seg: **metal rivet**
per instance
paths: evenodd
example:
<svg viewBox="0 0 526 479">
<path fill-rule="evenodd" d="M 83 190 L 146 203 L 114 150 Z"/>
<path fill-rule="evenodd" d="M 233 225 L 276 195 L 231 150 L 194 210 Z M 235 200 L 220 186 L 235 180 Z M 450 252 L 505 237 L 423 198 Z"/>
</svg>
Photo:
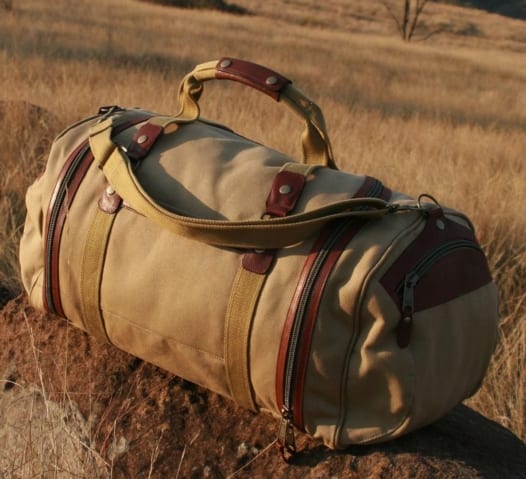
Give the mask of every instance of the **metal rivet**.
<svg viewBox="0 0 526 479">
<path fill-rule="evenodd" d="M 285 195 L 291 193 L 292 189 L 292 188 L 290 185 L 286 184 L 282 185 L 281 185 L 279 189 L 279 193 Z"/>
<path fill-rule="evenodd" d="M 222 68 L 227 68 L 232 65 L 232 61 L 228 59 L 224 59 L 226 60 L 221 61 L 220 66 Z"/>
<path fill-rule="evenodd" d="M 445 229 L 445 224 L 442 220 L 438 219 L 435 224 L 438 229 L 443 230 Z"/>
<path fill-rule="evenodd" d="M 145 135 L 142 135 L 138 137 L 137 142 L 139 144 L 145 143 L 148 139 L 149 138 Z"/>
<path fill-rule="evenodd" d="M 265 252 L 265 250 L 263 249 L 255 249 L 254 252 L 258 254 L 261 254 Z"/>
<path fill-rule="evenodd" d="M 278 78 L 275 76 L 270 76 L 266 78 L 266 84 L 269 85 L 276 85 L 278 82 Z"/>
<path fill-rule="evenodd" d="M 108 185 L 106 189 L 106 191 L 105 189 L 107 195 L 112 196 L 116 192 L 114 188 L 110 185 Z"/>
</svg>

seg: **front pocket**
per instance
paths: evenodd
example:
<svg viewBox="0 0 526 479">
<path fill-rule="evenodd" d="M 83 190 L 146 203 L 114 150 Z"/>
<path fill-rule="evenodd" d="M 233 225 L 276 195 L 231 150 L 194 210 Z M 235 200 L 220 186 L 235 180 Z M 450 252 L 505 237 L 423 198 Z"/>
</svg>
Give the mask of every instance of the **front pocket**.
<svg viewBox="0 0 526 479">
<path fill-rule="evenodd" d="M 468 228 L 450 220 L 438 209 L 429 215 L 427 223 L 423 231 L 404 251 L 379 281 L 396 304 L 400 312 L 400 318 L 396 331 L 398 345 L 403 348 L 409 345 L 413 328 L 413 314 L 440 305 L 477 289 L 491 282 L 492 280 L 486 258 L 472 231 Z"/>
</svg>

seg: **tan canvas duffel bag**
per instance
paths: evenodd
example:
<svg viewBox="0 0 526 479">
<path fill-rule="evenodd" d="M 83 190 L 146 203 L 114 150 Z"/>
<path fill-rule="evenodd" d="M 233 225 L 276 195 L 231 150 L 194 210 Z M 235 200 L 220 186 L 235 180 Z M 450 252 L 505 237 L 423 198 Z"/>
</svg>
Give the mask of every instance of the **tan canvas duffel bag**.
<svg viewBox="0 0 526 479">
<path fill-rule="evenodd" d="M 479 388 L 495 344 L 497 321 L 497 292 L 468 218 L 442 206 L 427 194 L 416 200 L 390 190 L 375 179 L 336 170 L 321 110 L 280 74 L 249 62 L 227 58 L 197 66 L 180 84 L 180 113 L 167 117 L 140 109 L 105 108 L 97 115 L 71 126 L 56 138 L 44 173 L 27 191 L 27 216 L 20 254 L 24 285 L 34 305 L 69 319 L 76 326 L 128 352 L 232 399 L 245 408 L 268 411 L 280 419 L 279 436 L 284 452 L 294 452 L 294 427 L 321 439 L 330 448 L 389 440 L 436 420 Z M 205 81 L 222 78 L 246 84 L 291 107 L 307 125 L 302 140 L 304 155 L 302 163 L 201 118 L 198 101 Z"/>
</svg>

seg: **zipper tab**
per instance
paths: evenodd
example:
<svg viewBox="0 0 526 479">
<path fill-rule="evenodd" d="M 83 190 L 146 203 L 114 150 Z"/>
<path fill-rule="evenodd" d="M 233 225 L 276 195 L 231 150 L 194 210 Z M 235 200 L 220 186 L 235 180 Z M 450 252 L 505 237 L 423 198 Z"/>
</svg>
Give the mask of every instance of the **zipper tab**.
<svg viewBox="0 0 526 479">
<path fill-rule="evenodd" d="M 278 442 L 283 459 L 288 462 L 292 458 L 296 452 L 295 436 L 294 431 L 294 427 L 292 423 L 292 412 L 284 406 L 282 412 L 282 416 L 279 427 L 278 434 Z"/>
<path fill-rule="evenodd" d="M 414 289 L 420 277 L 414 272 L 407 275 L 404 282 L 402 305 L 402 316 L 397 326 L 397 344 L 402 348 L 406 348 L 409 344 L 412 332 L 414 307 Z"/>
</svg>

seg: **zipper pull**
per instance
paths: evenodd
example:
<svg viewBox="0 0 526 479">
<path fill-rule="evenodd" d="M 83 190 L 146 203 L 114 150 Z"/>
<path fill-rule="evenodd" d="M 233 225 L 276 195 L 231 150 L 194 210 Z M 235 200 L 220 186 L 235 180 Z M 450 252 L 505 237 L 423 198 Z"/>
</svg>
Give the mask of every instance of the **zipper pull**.
<svg viewBox="0 0 526 479">
<path fill-rule="evenodd" d="M 295 455 L 296 451 L 294 428 L 292 421 L 292 414 L 290 410 L 283 406 L 282 412 L 282 416 L 279 427 L 278 434 L 278 444 L 283 458 L 287 463 Z"/>
<path fill-rule="evenodd" d="M 409 344 L 411 337 L 413 324 L 414 302 L 414 288 L 420 277 L 415 273 L 410 273 L 405 277 L 404 284 L 402 306 L 402 316 L 397 326 L 397 343 L 399 347 L 406 348 Z"/>
</svg>

